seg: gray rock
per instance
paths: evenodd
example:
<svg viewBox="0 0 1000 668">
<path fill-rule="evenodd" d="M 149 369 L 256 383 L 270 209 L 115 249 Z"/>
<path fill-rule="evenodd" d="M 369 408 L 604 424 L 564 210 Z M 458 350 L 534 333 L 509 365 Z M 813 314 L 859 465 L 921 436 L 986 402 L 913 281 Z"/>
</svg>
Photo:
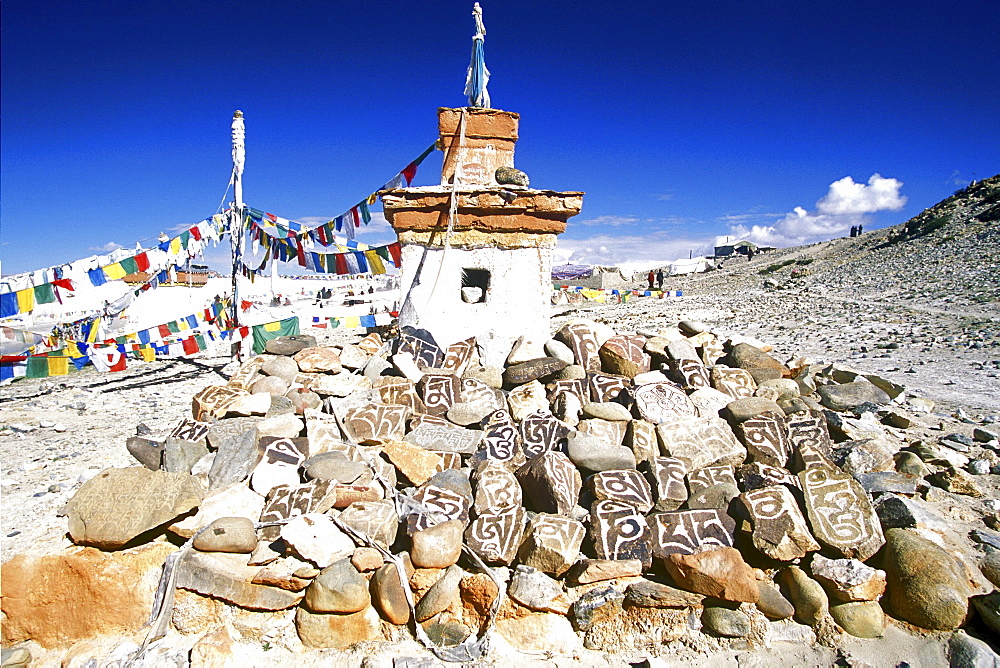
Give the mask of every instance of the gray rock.
<svg viewBox="0 0 1000 668">
<path fill-rule="evenodd" d="M 257 394 L 266 393 L 275 396 L 282 396 L 289 390 L 289 382 L 280 377 L 274 376 L 263 376 L 254 382 L 250 390 L 252 394 Z M 291 359 L 289 358 L 278 358 L 281 359 Z"/>
<path fill-rule="evenodd" d="M 265 352 L 275 355 L 291 356 L 306 348 L 312 347 L 316 347 L 317 343 L 315 337 L 308 335 L 290 335 L 276 338 L 269 341 L 265 344 Z"/>
<path fill-rule="evenodd" d="M 298 389 L 286 391 L 286 396 L 271 395 L 270 400 L 270 405 L 264 415 L 265 419 L 279 415 L 296 413 L 296 409 L 291 400 L 287 395 L 303 390 L 305 388 L 296 388 Z M 310 406 L 317 409 L 319 402 L 314 406 Z M 315 395 L 318 402 L 318 395 Z M 305 392 L 309 392 L 307 389 Z"/>
<path fill-rule="evenodd" d="M 916 454 L 906 451 L 902 451 L 894 455 L 895 468 L 900 473 L 913 475 L 917 477 L 922 478 L 931 473 L 930 469 L 926 466 L 921 458 Z"/>
<path fill-rule="evenodd" d="M 338 451 L 331 451 L 312 456 L 303 462 L 302 467 L 305 471 L 306 478 L 310 480 L 334 480 L 343 484 L 352 484 L 366 473 L 370 473 L 369 467 L 362 462 L 349 460 L 344 452 Z"/>
<path fill-rule="evenodd" d="M 458 565 L 452 565 L 446 569 L 441 578 L 430 587 L 415 607 L 417 621 L 423 622 L 446 609 L 459 598 L 459 584 L 466 573 Z"/>
<path fill-rule="evenodd" d="M 544 573 L 528 566 L 519 565 L 512 578 L 508 589 L 508 593 L 512 599 L 530 609 L 545 612 L 551 612 L 564 615 L 568 612 L 570 603 L 561 585 L 555 580 Z"/>
<path fill-rule="evenodd" d="M 724 637 L 742 638 L 751 634 L 750 621 L 746 614 L 740 611 L 723 607 L 705 607 L 702 613 L 701 620 L 704 628 L 712 634 Z"/>
<path fill-rule="evenodd" d="M 890 402 L 890 397 L 883 391 L 868 381 L 855 381 L 849 383 L 825 385 L 819 386 L 816 391 L 820 398 L 822 405 L 832 410 L 847 411 L 867 402 L 878 404 L 886 404 Z"/>
<path fill-rule="evenodd" d="M 779 579 L 782 586 L 782 592 L 792 604 L 795 610 L 795 620 L 806 625 L 815 626 L 825 619 L 829 609 L 828 598 L 822 586 L 816 581 L 811 578 L 798 566 L 790 566 L 779 573 Z"/>
<path fill-rule="evenodd" d="M 980 618 L 988 628 L 990 628 L 995 634 L 1000 634 L 1000 592 L 995 591 L 987 595 L 976 596 L 971 599 L 976 610 Z"/>
<path fill-rule="evenodd" d="M 701 606 L 704 596 L 666 585 L 646 580 L 630 583 L 625 592 L 625 601 L 630 605 L 640 607 L 663 608 L 681 608 Z"/>
<path fill-rule="evenodd" d="M 555 374 L 552 378 L 559 380 L 581 380 L 587 378 L 587 374 L 586 370 L 582 365 L 576 364 L 572 364 L 567 366 L 561 371 Z"/>
<path fill-rule="evenodd" d="M 267 358 L 261 366 L 260 371 L 267 376 L 280 378 L 289 383 L 293 382 L 300 370 L 298 364 L 292 359 L 288 357 L 278 356 L 272 356 Z"/>
<path fill-rule="evenodd" d="M 491 388 L 498 389 L 502 387 L 503 383 L 503 370 L 499 368 L 477 365 L 469 365 L 463 374 L 463 378 L 470 378 L 482 381 Z"/>
<path fill-rule="evenodd" d="M 586 417 L 614 421 L 628 421 L 632 420 L 632 416 L 628 409 L 621 404 L 614 402 L 593 403 L 587 402 L 582 404 L 582 411 Z"/>
<path fill-rule="evenodd" d="M 342 613 L 352 613 L 365 609 L 370 603 L 370 598 L 367 581 L 354 567 L 349 559 L 341 559 L 322 570 L 315 578 L 306 590 L 303 603 L 311 612 Z"/>
<path fill-rule="evenodd" d="M 577 466 L 593 472 L 622 469 L 636 469 L 636 463 L 635 455 L 628 447 L 616 445 L 586 434 L 577 432 L 570 434 L 567 438 L 567 454 L 570 460 Z"/>
<path fill-rule="evenodd" d="M 678 327 L 682 333 L 688 336 L 691 336 L 708 331 L 708 326 L 703 322 L 695 320 L 683 320 L 678 323 Z"/>
<path fill-rule="evenodd" d="M 791 618 L 795 612 L 794 606 L 775 588 L 761 581 L 758 585 L 760 592 L 760 597 L 756 604 L 757 608 L 766 616 L 770 619 L 775 620 Z"/>
<path fill-rule="evenodd" d="M 984 576 L 996 587 L 1000 590 L 1000 552 L 992 552 L 984 557 L 980 563 L 980 569 Z"/>
<path fill-rule="evenodd" d="M 691 496 L 687 502 L 688 509 L 728 509 L 732 500 L 740 495 L 739 488 L 730 483 L 720 483 L 710 486 Z"/>
<path fill-rule="evenodd" d="M 128 452 L 140 463 L 147 468 L 154 471 L 160 470 L 163 454 L 164 442 L 140 436 L 134 436 L 127 439 L 126 445 Z"/>
<path fill-rule="evenodd" d="M 529 178 L 525 173 L 513 167 L 505 166 L 501 166 L 496 169 L 495 175 L 495 179 L 498 184 L 519 186 L 525 188 L 529 187 Z"/>
<path fill-rule="evenodd" d="M 177 567 L 176 587 L 229 602 L 241 607 L 256 610 L 283 610 L 294 607 L 302 600 L 303 594 L 265 585 L 250 582 L 259 570 L 246 565 L 247 556 L 241 554 L 207 553 L 191 551 Z"/>
<path fill-rule="evenodd" d="M 1000 657 L 983 641 L 969 636 L 963 632 L 958 632 L 953 635 L 948 643 L 949 668 L 1000 668 Z"/>
<path fill-rule="evenodd" d="M 877 601 L 857 601 L 835 604 L 830 607 L 830 613 L 836 623 L 848 633 L 853 636 L 861 638 L 878 638 L 883 636 L 885 632 L 885 614 Z"/>
<path fill-rule="evenodd" d="M 208 439 L 211 446 L 218 451 L 209 474 L 210 489 L 221 489 L 246 479 L 259 461 L 261 454 L 257 448 L 259 435 L 256 427 L 257 419 L 251 418 L 233 418 L 217 421 L 209 430 Z"/>
<path fill-rule="evenodd" d="M 615 606 L 620 607 L 625 595 L 613 586 L 598 586 L 584 593 L 571 607 L 570 618 L 574 628 L 579 631 L 585 631 L 589 629 L 600 615 L 599 611 L 606 606 Z"/>
<path fill-rule="evenodd" d="M 549 339 L 544 345 L 544 351 L 550 356 L 562 360 L 568 365 L 574 364 L 575 360 L 572 350 L 565 344 L 555 339 Z"/>
<path fill-rule="evenodd" d="M 765 412 L 784 413 L 775 401 L 761 397 L 744 397 L 730 402 L 720 413 L 732 425 L 736 425 L 751 419 Z"/>
<path fill-rule="evenodd" d="M 895 616 L 926 629 L 941 630 L 954 630 L 965 623 L 969 605 L 969 589 L 962 565 L 951 555 L 940 547 L 913 532 L 903 529 L 888 529 L 882 565 L 886 573 L 887 587 L 885 601 Z"/>
<path fill-rule="evenodd" d="M 389 370 L 393 368 L 393 365 L 382 357 L 372 356 L 366 363 L 362 371 L 362 375 L 372 380 L 388 374 Z"/>
<path fill-rule="evenodd" d="M 195 464 L 200 459 L 209 453 L 207 446 L 200 442 L 195 442 L 169 436 L 164 443 L 162 468 L 166 471 L 176 473 L 190 473 Z"/>
<path fill-rule="evenodd" d="M 983 426 L 973 428 L 973 439 L 980 443 L 987 443 L 1000 440 L 1000 428 L 996 427 L 987 427 Z"/>
<path fill-rule="evenodd" d="M 193 547 L 197 550 L 204 552 L 217 552 L 249 554 L 257 547 L 258 541 L 253 519 L 243 517 L 222 517 L 211 522 L 205 530 L 200 532 L 194 540 Z"/>
<path fill-rule="evenodd" d="M 449 421 L 457 425 L 465 427 L 478 423 L 487 415 L 497 409 L 495 405 L 490 404 L 483 402 L 456 402 L 447 411 L 446 416 Z"/>
</svg>

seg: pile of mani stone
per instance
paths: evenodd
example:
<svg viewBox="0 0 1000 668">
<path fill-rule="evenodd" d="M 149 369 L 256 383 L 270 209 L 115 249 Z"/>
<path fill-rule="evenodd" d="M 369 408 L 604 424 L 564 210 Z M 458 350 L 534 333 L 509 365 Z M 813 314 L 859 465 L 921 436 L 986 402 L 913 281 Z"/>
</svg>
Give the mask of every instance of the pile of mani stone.
<svg viewBox="0 0 1000 668">
<path fill-rule="evenodd" d="M 777 360 L 761 342 L 719 337 L 699 322 L 685 321 L 668 329 L 618 335 L 606 325 L 583 319 L 567 322 L 548 341 L 517 340 L 502 368 L 481 365 L 475 339 L 440 347 L 427 331 L 405 327 L 387 342 L 373 332 L 354 344 L 321 347 L 308 335 L 268 341 L 266 353 L 246 360 L 225 384 L 207 387 L 192 399 L 193 414 L 163 439 L 148 433 L 129 438 L 128 449 L 142 466 L 106 470 L 82 487 L 65 507 L 72 542 L 111 551 L 166 537 L 187 551 L 174 567 L 172 587 L 250 611 L 286 611 L 305 647 L 342 647 L 413 632 L 430 647 L 467 646 L 490 630 L 526 651 L 583 647 L 613 651 L 661 644 L 700 634 L 757 645 L 775 639 L 827 643 L 842 634 L 874 639 L 899 620 L 928 630 L 955 631 L 977 613 L 997 619 L 996 559 L 983 564 L 933 535 L 933 515 L 922 505 L 930 484 L 958 494 L 973 481 L 930 443 L 910 448 L 905 429 L 925 406 L 908 402 L 904 387 L 844 367 Z"/>
</svg>

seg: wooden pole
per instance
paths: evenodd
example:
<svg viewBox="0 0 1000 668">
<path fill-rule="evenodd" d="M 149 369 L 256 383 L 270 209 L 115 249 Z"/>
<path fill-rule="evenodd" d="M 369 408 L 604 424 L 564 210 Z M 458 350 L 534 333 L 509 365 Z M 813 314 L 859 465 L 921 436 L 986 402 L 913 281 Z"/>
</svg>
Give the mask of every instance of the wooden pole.
<svg viewBox="0 0 1000 668">
<path fill-rule="evenodd" d="M 242 249 L 244 233 L 243 224 L 244 215 L 243 206 L 242 176 L 245 160 L 245 129 L 242 111 L 236 110 L 233 115 L 232 128 L 233 181 L 235 198 L 230 225 L 230 230 L 232 246 L 232 318 L 234 330 L 239 328 L 239 319 L 240 307 L 238 293 L 238 279 L 242 262 Z M 240 360 L 241 341 L 233 347 L 234 358 Z"/>
</svg>

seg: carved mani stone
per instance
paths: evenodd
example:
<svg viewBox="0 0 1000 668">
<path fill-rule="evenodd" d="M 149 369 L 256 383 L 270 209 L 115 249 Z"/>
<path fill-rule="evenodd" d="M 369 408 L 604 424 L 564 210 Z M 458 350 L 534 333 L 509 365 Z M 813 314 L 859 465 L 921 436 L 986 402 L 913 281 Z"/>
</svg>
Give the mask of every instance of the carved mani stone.
<svg viewBox="0 0 1000 668">
<path fill-rule="evenodd" d="M 250 358 L 240 366 L 240 367 L 230 378 L 227 384 L 231 387 L 248 391 L 260 374 L 260 370 L 269 357 L 263 355 L 259 355 Z"/>
<path fill-rule="evenodd" d="M 589 326 L 583 323 L 570 323 L 565 325 L 556 333 L 555 337 L 567 345 L 573 352 L 577 364 L 584 367 L 588 371 L 600 371 L 601 365 L 597 336 Z"/>
<path fill-rule="evenodd" d="M 743 369 L 730 368 L 717 365 L 711 368 L 710 377 L 712 387 L 728 394 L 734 398 L 752 397 L 756 389 L 756 384 L 749 372 Z"/>
<path fill-rule="evenodd" d="M 614 500 L 629 504 L 642 513 L 648 512 L 653 506 L 652 492 L 649 484 L 638 470 L 612 470 L 596 473 L 588 478 L 588 486 L 596 500 Z"/>
<path fill-rule="evenodd" d="M 665 455 L 675 457 L 685 462 L 690 470 L 697 470 L 707 466 L 738 465 L 746 459 L 746 450 L 739 442 L 726 421 L 720 418 L 684 418 L 657 425 L 657 432 L 660 439 L 661 449 Z"/>
<path fill-rule="evenodd" d="M 531 519 L 519 551 L 520 563 L 544 572 L 560 575 L 570 568 L 577 559 L 582 542 L 585 536 L 585 530 L 582 523 L 564 516 L 543 513 L 539 513 Z"/>
<path fill-rule="evenodd" d="M 800 489 L 800 483 L 797 477 L 785 469 L 755 462 L 740 466 L 737 472 L 743 489 L 748 491 L 774 485 L 784 485 L 796 489 Z"/>
<path fill-rule="evenodd" d="M 789 443 L 792 456 L 791 468 L 796 471 L 801 471 L 807 468 L 818 467 L 833 469 L 834 465 L 829 459 L 832 452 L 832 443 L 825 419 L 821 416 L 797 417 L 788 420 Z"/>
<path fill-rule="evenodd" d="M 634 506 L 620 501 L 612 500 L 595 501 L 591 509 L 591 537 L 597 558 L 618 560 L 633 559 L 642 561 L 644 568 L 648 568 L 652 561 L 652 535 L 644 515 L 640 514 Z"/>
<path fill-rule="evenodd" d="M 671 383 L 665 382 L 656 382 L 638 386 L 633 392 L 636 407 L 643 418 L 654 424 L 658 424 L 682 418 L 694 417 L 696 413 L 695 407 L 690 401 L 684 391 Z"/>
<path fill-rule="evenodd" d="M 470 499 L 465 496 L 454 491 L 433 485 L 426 484 L 419 488 L 412 498 L 413 503 L 406 517 L 408 535 L 426 529 L 448 520 L 461 520 L 463 524 L 468 522 L 469 516 Z"/>
<path fill-rule="evenodd" d="M 691 390 L 710 387 L 710 378 L 708 369 L 699 361 L 691 359 L 670 359 L 667 363 L 670 377 L 686 389 Z"/>
<path fill-rule="evenodd" d="M 196 421 L 205 422 L 212 418 L 221 418 L 225 416 L 228 406 L 238 398 L 244 396 L 249 396 L 249 392 L 229 386 L 209 386 L 197 393 L 192 399 L 192 411 L 193 417 Z"/>
<path fill-rule="evenodd" d="M 705 546 L 732 547 L 735 522 L 721 509 L 698 509 L 696 510 L 682 510 L 650 514 L 649 519 L 653 533 L 653 555 L 662 559 L 673 553 L 690 554 Z"/>
<path fill-rule="evenodd" d="M 434 340 L 430 333 L 425 330 L 404 326 L 400 330 L 397 340 L 397 353 L 407 353 L 411 355 L 419 369 L 440 367 L 445 357 L 443 352 Z"/>
<path fill-rule="evenodd" d="M 481 422 L 483 439 L 480 452 L 476 453 L 477 458 L 487 459 L 517 465 L 525 460 L 521 447 L 519 431 L 512 420 L 509 412 L 501 409 L 486 416 Z"/>
<path fill-rule="evenodd" d="M 521 487 L 513 473 L 500 463 L 493 461 L 487 461 L 478 466 L 473 475 L 473 480 L 475 484 L 475 498 L 473 507 L 475 514 L 494 513 L 501 513 L 522 505 L 522 492 Z"/>
<path fill-rule="evenodd" d="M 421 423 L 405 436 L 403 440 L 426 449 L 463 454 L 471 454 L 476 451 L 484 435 L 482 431 L 466 429 L 452 425 L 442 425 L 426 423 Z"/>
<path fill-rule="evenodd" d="M 526 416 L 518 427 L 524 454 L 527 459 L 531 459 L 548 450 L 561 449 L 569 432 L 568 427 L 549 413 L 542 411 L 536 411 Z"/>
<path fill-rule="evenodd" d="M 300 482 L 299 468 L 309 454 L 307 438 L 269 437 L 263 437 L 257 445 L 263 455 L 250 476 L 250 487 L 259 494 L 265 496 L 275 487 L 281 485 L 294 485 Z"/>
<path fill-rule="evenodd" d="M 799 475 L 810 525 L 815 536 L 821 544 L 847 558 L 853 558 L 864 561 L 876 553 L 885 542 L 880 522 L 864 489 L 848 474 L 816 467 L 803 470 Z"/>
<path fill-rule="evenodd" d="M 631 420 L 626 431 L 625 444 L 632 450 L 638 464 L 650 461 L 659 454 L 659 448 L 655 428 L 652 424 L 644 420 Z"/>
<path fill-rule="evenodd" d="M 621 421 L 613 421 L 591 418 L 592 419 L 581 420 L 576 429 L 581 433 L 589 435 L 611 445 L 620 446 L 624 438 L 628 423 Z"/>
<path fill-rule="evenodd" d="M 546 451 L 517 470 L 516 476 L 521 485 L 528 507 L 539 512 L 554 513 L 568 515 L 578 501 L 582 485 L 580 472 L 564 453 L 553 451 Z"/>
<path fill-rule="evenodd" d="M 459 379 L 451 374 L 436 374 L 428 373 L 423 376 L 418 384 L 426 413 L 439 416 L 444 416 L 457 399 L 459 391 Z"/>
<path fill-rule="evenodd" d="M 774 414 L 764 414 L 738 424 L 735 431 L 747 448 L 748 454 L 751 461 L 760 462 L 771 466 L 782 467 L 786 465 L 790 452 L 790 446 L 787 426 L 784 417 Z"/>
<path fill-rule="evenodd" d="M 521 506 L 513 506 L 500 513 L 485 513 L 478 516 L 468 527 L 465 532 L 465 540 L 469 547 L 488 563 L 509 565 L 513 560 L 523 537 L 527 513 Z"/>
<path fill-rule="evenodd" d="M 707 488 L 714 485 L 726 483 L 736 487 L 736 483 L 734 471 L 734 467 L 729 465 L 723 466 L 710 466 L 695 470 L 690 472 L 687 477 L 690 494 L 693 496 L 698 494 Z"/>
<path fill-rule="evenodd" d="M 614 400 L 631 385 L 630 379 L 624 376 L 606 374 L 604 373 L 588 373 L 587 379 L 590 397 L 591 401 L 597 403 L 609 402 Z"/>
<path fill-rule="evenodd" d="M 282 485 L 274 487 L 268 495 L 259 522 L 264 523 L 287 519 L 310 513 L 323 513 L 333 507 L 336 501 L 335 481 L 325 480 L 316 480 L 300 485 Z M 262 538 L 267 541 L 274 541 L 279 537 L 281 525 L 263 527 L 260 531 Z"/>
<path fill-rule="evenodd" d="M 818 550 L 819 546 L 810 533 L 800 510 L 789 489 L 783 485 L 773 485 L 743 493 L 740 497 L 750 516 L 753 527 L 752 541 L 755 547 L 762 553 L 771 558 L 784 561 L 802 558 L 809 552 Z"/>
<path fill-rule="evenodd" d="M 416 384 L 408 378 L 388 376 L 378 377 L 373 382 L 373 388 L 378 391 L 382 403 L 392 405 L 401 405 L 409 407 L 414 412 L 421 412 L 423 407 L 416 392 Z"/>
<path fill-rule="evenodd" d="M 677 458 L 655 457 L 646 464 L 646 470 L 655 499 L 655 508 L 659 511 L 666 511 L 678 509 L 688 498 L 688 491 L 685 480 L 687 468 L 683 461 Z"/>
<path fill-rule="evenodd" d="M 547 393 L 547 397 L 550 403 L 554 405 L 559 394 L 566 392 L 576 395 L 581 402 L 589 401 L 589 390 L 585 379 L 561 379 L 550 382 L 546 385 Z"/>
<path fill-rule="evenodd" d="M 346 411 L 345 416 L 345 425 L 350 436 L 359 443 L 375 443 L 385 440 L 399 440 L 403 438 L 405 422 L 409 410 L 406 406 L 377 404 L 373 403 Z"/>
<path fill-rule="evenodd" d="M 442 364 L 442 368 L 453 371 L 460 376 L 464 372 L 470 361 L 475 350 L 475 336 L 466 340 L 457 342 L 450 345 L 447 350 Z"/>
<path fill-rule="evenodd" d="M 175 438 L 198 443 L 207 444 L 207 436 L 212 424 L 189 419 L 183 418 L 170 433 L 169 436 Z"/>
</svg>

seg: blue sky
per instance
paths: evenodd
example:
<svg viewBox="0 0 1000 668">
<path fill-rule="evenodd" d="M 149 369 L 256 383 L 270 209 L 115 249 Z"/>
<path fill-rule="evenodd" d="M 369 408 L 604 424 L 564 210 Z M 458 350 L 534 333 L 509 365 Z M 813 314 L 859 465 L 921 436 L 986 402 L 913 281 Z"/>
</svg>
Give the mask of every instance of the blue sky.
<svg viewBox="0 0 1000 668">
<path fill-rule="evenodd" d="M 1000 172 L 1000 4 L 988 1 L 619 3 L 483 0 L 492 105 L 522 114 L 517 163 L 536 187 L 586 191 L 584 209 L 561 238 L 559 258 L 591 263 L 656 262 L 699 253 L 729 234 L 784 246 L 843 235 L 857 221 L 871 229 L 902 222 L 970 181 Z M 386 181 L 435 139 L 437 106 L 461 106 L 473 28 L 470 2 L 80 2 L 9 0 L 3 3 L 0 252 L 4 274 L 48 267 L 188 226 L 216 212 L 230 173 L 229 123 L 234 109 L 244 110 L 247 125 L 246 202 L 286 218 L 319 222 L 339 214 Z M 417 177 L 417 184 L 436 183 L 441 154 L 432 154 Z M 394 238 L 378 219 L 359 239 L 376 243 Z"/>
</svg>

